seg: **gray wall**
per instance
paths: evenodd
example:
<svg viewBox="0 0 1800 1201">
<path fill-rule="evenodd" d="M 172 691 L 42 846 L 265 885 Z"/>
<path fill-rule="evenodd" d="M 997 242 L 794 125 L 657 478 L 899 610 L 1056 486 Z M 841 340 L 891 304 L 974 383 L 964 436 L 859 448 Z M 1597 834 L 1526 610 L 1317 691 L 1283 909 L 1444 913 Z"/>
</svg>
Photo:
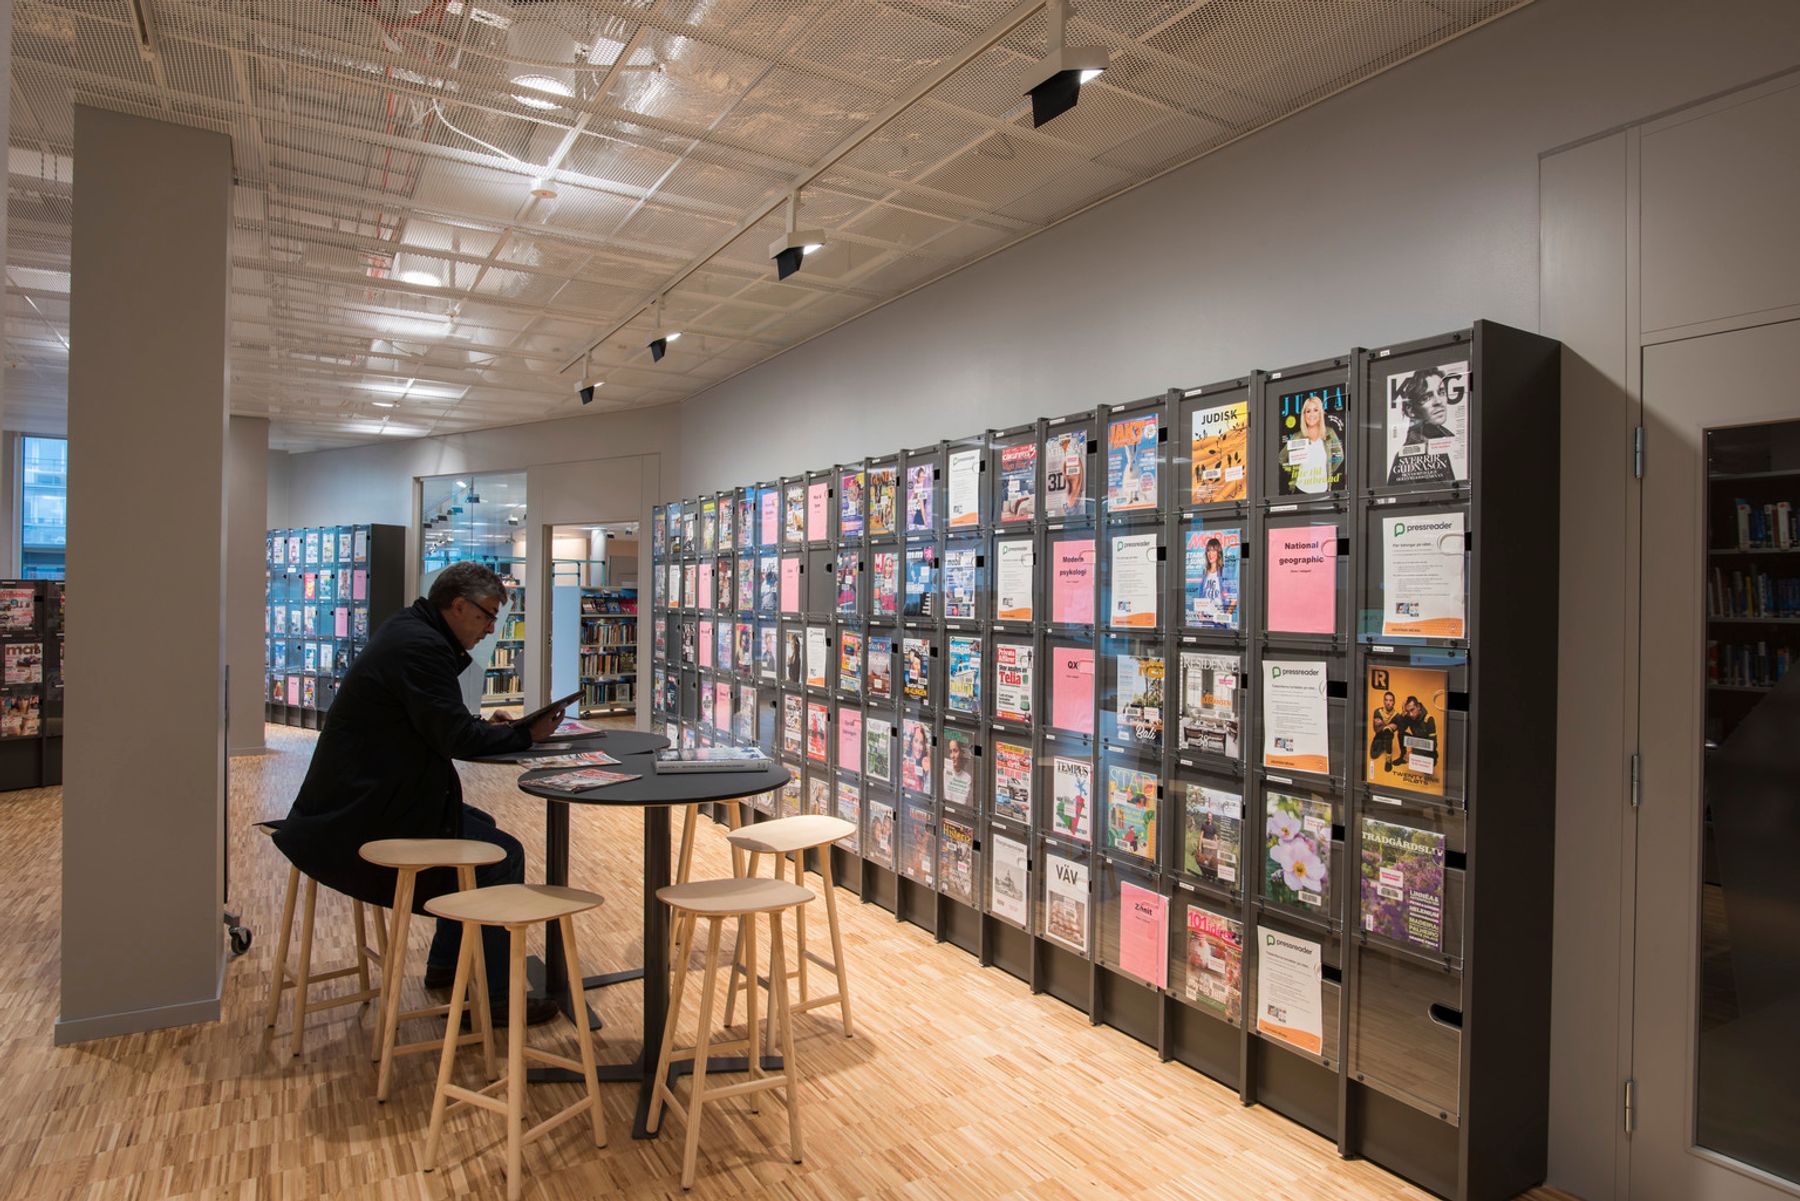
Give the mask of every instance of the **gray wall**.
<svg viewBox="0 0 1800 1201">
<path fill-rule="evenodd" d="M 229 749 L 233 754 L 257 751 L 264 746 L 264 690 L 266 581 L 266 509 L 269 491 L 268 460 L 268 419 L 233 415 L 229 421 L 227 459 L 226 647 L 230 670 Z"/>
<path fill-rule="evenodd" d="M 61 994 L 56 1040 L 68 1042 L 217 1018 L 224 951 L 221 919 L 224 776 L 223 714 L 227 303 L 232 174 L 230 140 L 220 134 L 77 106 L 74 138 L 83 173 L 74 193 L 69 421 L 70 447 L 66 695 Z M 138 703 L 121 705 L 121 692 L 138 692 Z"/>
</svg>

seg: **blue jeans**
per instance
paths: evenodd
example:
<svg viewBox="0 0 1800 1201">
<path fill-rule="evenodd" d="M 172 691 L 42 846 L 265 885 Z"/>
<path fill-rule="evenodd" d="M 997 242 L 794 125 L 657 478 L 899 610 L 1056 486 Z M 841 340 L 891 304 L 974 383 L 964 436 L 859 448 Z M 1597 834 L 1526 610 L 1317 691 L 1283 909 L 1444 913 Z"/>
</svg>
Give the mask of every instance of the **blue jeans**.
<svg viewBox="0 0 1800 1201">
<path fill-rule="evenodd" d="M 524 850 L 518 839 L 499 829 L 491 815 L 475 807 L 464 805 L 461 838 L 494 844 L 505 850 L 505 858 L 496 863 L 475 868 L 477 887 L 524 882 Z M 508 999 L 509 933 L 503 926 L 482 926 L 481 931 L 486 973 L 491 997 L 504 1007 Z M 426 960 L 428 969 L 454 970 L 461 943 L 462 923 L 438 918 Z M 454 891 L 452 881 L 446 891 Z"/>
</svg>

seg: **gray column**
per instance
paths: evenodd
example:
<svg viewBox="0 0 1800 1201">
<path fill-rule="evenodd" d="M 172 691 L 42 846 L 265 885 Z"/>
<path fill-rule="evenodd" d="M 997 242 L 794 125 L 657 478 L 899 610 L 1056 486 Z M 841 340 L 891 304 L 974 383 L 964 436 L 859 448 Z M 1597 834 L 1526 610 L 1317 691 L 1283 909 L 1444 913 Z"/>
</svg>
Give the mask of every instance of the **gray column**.
<svg viewBox="0 0 1800 1201">
<path fill-rule="evenodd" d="M 269 466 L 268 447 L 269 421 L 265 418 L 233 416 L 229 420 L 227 456 L 226 644 L 230 678 L 228 742 L 231 755 L 255 752 L 264 748 L 264 620 L 266 589 L 266 543 Z"/>
<path fill-rule="evenodd" d="M 8 436 L 0 442 L 7 452 L 0 461 L 0 574 L 13 575 L 17 567 L 16 529 L 17 519 L 13 497 L 17 487 L 12 450 L 17 440 Z M 11 81 L 10 69 L 12 16 L 12 0 L 0 0 L 0 79 Z M 6 416 L 7 403 L 5 322 L 0 320 L 0 428 L 10 429 Z M 0 265 L 4 264 L 8 229 L 7 218 L 8 190 L 0 187 Z M 11 86 L 0 87 L 0 130 L 10 130 L 10 108 Z"/>
<path fill-rule="evenodd" d="M 231 146 L 224 135 L 77 105 L 74 116 L 76 176 L 73 218 L 69 411 L 70 463 L 63 873 L 61 1007 L 54 1038 L 65 1043 L 217 1018 L 225 954 L 222 906 L 225 775 L 224 714 L 224 536 Z"/>
</svg>

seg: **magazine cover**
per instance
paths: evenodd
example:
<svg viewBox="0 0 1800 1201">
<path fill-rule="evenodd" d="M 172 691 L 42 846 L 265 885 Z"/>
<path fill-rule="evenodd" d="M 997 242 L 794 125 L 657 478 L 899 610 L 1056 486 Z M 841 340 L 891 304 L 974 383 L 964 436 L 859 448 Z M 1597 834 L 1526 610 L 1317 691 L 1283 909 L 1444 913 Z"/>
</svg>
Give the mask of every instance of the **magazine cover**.
<svg viewBox="0 0 1800 1201">
<path fill-rule="evenodd" d="M 966 806 L 974 806 L 976 795 L 977 753 L 974 736 L 969 731 L 947 726 L 942 731 L 941 780 L 942 798 L 945 802 Z"/>
<path fill-rule="evenodd" d="M 927 639 L 907 637 L 902 640 L 902 684 L 904 695 L 909 699 L 929 704 L 931 699 L 930 690 L 930 648 Z"/>
<path fill-rule="evenodd" d="M 874 551 L 872 558 L 872 616 L 876 618 L 891 618 L 897 616 L 899 611 L 900 571 L 900 556 L 895 550 Z"/>
<path fill-rule="evenodd" d="M 737 692 L 737 705 L 734 715 L 732 733 L 734 738 L 740 742 L 747 745 L 755 740 L 756 689 L 751 685 L 741 685 Z"/>
<path fill-rule="evenodd" d="M 1157 507 L 1158 432 L 1158 417 L 1151 414 L 1112 421 L 1108 429 L 1107 502 L 1109 512 L 1153 510 Z"/>
<path fill-rule="evenodd" d="M 1052 803 L 1051 826 L 1053 832 L 1082 843 L 1092 842 L 1093 766 L 1089 761 L 1055 756 L 1052 760 Z"/>
<path fill-rule="evenodd" d="M 700 502 L 700 554 L 714 554 L 716 543 L 717 505 L 715 498 L 706 498 Z"/>
<path fill-rule="evenodd" d="M 1023 746 L 997 740 L 994 744 L 994 771 L 993 816 L 1029 825 L 1031 819 L 1033 756 L 1030 746 Z"/>
<path fill-rule="evenodd" d="M 892 784 L 893 723 L 885 718 L 868 716 L 865 725 L 865 773 L 869 780 L 887 784 Z"/>
<path fill-rule="evenodd" d="M 1278 454 L 1278 495 L 1320 495 L 1343 488 L 1347 419 L 1347 393 L 1344 385 L 1336 384 L 1323 388 L 1280 396 L 1279 433 L 1281 448 Z"/>
<path fill-rule="evenodd" d="M 690 549 L 684 537 L 683 505 L 679 502 L 671 502 L 666 509 L 666 521 L 668 536 L 668 553 L 672 556 L 678 556 Z"/>
<path fill-rule="evenodd" d="M 1304 907 L 1325 913 L 1329 910 L 1330 893 L 1329 870 L 1332 832 L 1332 804 L 1312 796 L 1292 795 L 1271 790 L 1265 797 L 1266 820 L 1263 895 L 1270 900 L 1287 905 Z"/>
<path fill-rule="evenodd" d="M 737 608 L 743 612 L 750 612 L 756 609 L 758 580 L 755 562 L 747 555 L 737 558 Z"/>
<path fill-rule="evenodd" d="M 1038 448 L 1033 441 L 999 448 L 1000 497 L 997 521 L 1001 525 L 1029 521 L 1036 513 L 1036 471 Z"/>
<path fill-rule="evenodd" d="M 1046 438 L 1044 445 L 1044 511 L 1047 518 L 1079 517 L 1088 515 L 1089 493 L 1087 482 L 1088 435 L 1085 429 L 1053 434 Z"/>
<path fill-rule="evenodd" d="M 717 547 L 721 554 L 733 549 L 735 540 L 734 499 L 731 495 L 723 495 L 718 500 L 718 516 Z"/>
<path fill-rule="evenodd" d="M 943 560 L 944 600 L 944 618 L 951 620 L 974 620 L 977 615 L 978 585 L 978 552 L 973 546 L 953 545 L 945 550 Z"/>
<path fill-rule="evenodd" d="M 1446 670 L 1382 665 L 1369 665 L 1366 711 L 1370 716 L 1365 778 L 1373 787 L 1406 789 L 1442 797 L 1445 792 L 1445 766 L 1439 722 L 1447 720 L 1445 705 L 1448 675 Z"/>
<path fill-rule="evenodd" d="M 808 702 L 806 709 L 806 757 L 819 762 L 826 762 L 828 757 L 829 717 L 827 704 L 819 702 Z"/>
<path fill-rule="evenodd" d="M 934 468 L 929 464 L 910 466 L 906 472 L 906 489 L 905 532 L 928 532 L 934 529 Z"/>
<path fill-rule="evenodd" d="M 716 641 L 715 666 L 718 670 L 728 672 L 733 670 L 734 623 L 722 620 L 715 623 L 715 637 Z"/>
<path fill-rule="evenodd" d="M 715 690 L 702 682 L 698 696 L 700 715 L 700 725 L 708 727 L 712 727 L 714 719 Z"/>
<path fill-rule="evenodd" d="M 1247 400 L 1196 410 L 1192 414 L 1190 453 L 1191 476 L 1190 503 L 1203 504 L 1244 500 L 1247 496 L 1247 477 L 1249 408 Z"/>
<path fill-rule="evenodd" d="M 29 694 L 7 695 L 0 703 L 0 737 L 33 737 L 41 733 L 41 715 L 40 698 L 34 693 Z M 304 682 L 310 686 L 314 681 L 309 679 Z M 305 703 L 309 708 L 312 702 L 309 698 Z"/>
<path fill-rule="evenodd" d="M 1157 853 L 1156 837 L 1159 800 L 1159 784 L 1157 774 L 1114 764 L 1107 767 L 1107 801 L 1106 844 L 1109 848 L 1153 859 Z"/>
<path fill-rule="evenodd" d="M 937 589 L 937 557 L 935 548 L 929 545 L 908 547 L 905 553 L 905 582 L 903 616 L 926 618 L 936 616 L 935 594 Z"/>
<path fill-rule="evenodd" d="M 751 548 L 754 542 L 754 527 L 756 502 L 751 489 L 746 489 L 736 502 L 735 534 L 734 546 L 741 551 Z"/>
<path fill-rule="evenodd" d="M 951 635 L 947 640 L 946 706 L 953 711 L 974 715 L 980 713 L 980 688 L 982 641 L 979 637 Z"/>
<path fill-rule="evenodd" d="M 680 657 L 683 664 L 690 667 L 696 666 L 697 660 L 697 634 L 695 625 L 688 621 L 682 621 L 679 626 L 680 640 Z"/>
<path fill-rule="evenodd" d="M 1242 802 L 1240 794 L 1189 782 L 1185 785 L 1184 818 L 1183 870 L 1209 882 L 1229 886 L 1235 891 L 1239 878 Z"/>
<path fill-rule="evenodd" d="M 784 546 L 797 546 L 806 542 L 806 486 L 802 481 L 786 485 L 784 493 L 784 516 L 782 541 Z"/>
<path fill-rule="evenodd" d="M 931 756 L 931 735 L 928 723 L 910 718 L 903 718 L 901 724 L 901 784 L 904 789 L 929 795 L 932 787 Z"/>
<path fill-rule="evenodd" d="M 695 609 L 699 608 L 699 565 L 692 563 L 682 564 L 682 603 L 684 608 Z"/>
<path fill-rule="evenodd" d="M 981 469 L 980 453 L 978 449 L 951 450 L 947 460 L 946 525 L 951 530 L 972 529 L 979 525 Z"/>
<path fill-rule="evenodd" d="M 869 815 L 869 835 L 868 856 L 874 863 L 891 870 L 895 865 L 896 821 L 895 806 L 888 801 L 871 797 L 868 805 Z"/>
<path fill-rule="evenodd" d="M 894 695 L 892 675 L 894 646 L 892 638 L 887 636 L 870 636 L 866 662 L 866 677 L 868 684 L 868 697 L 873 700 L 892 700 Z"/>
<path fill-rule="evenodd" d="M 1088 949 L 1088 865 L 1050 852 L 1045 857 L 1045 898 L 1044 935 L 1066 945 L 1085 957 Z"/>
<path fill-rule="evenodd" d="M 1165 662 L 1159 655 L 1114 655 L 1116 690 L 1113 698 L 1114 736 L 1119 743 L 1160 750 L 1163 737 L 1164 690 Z"/>
<path fill-rule="evenodd" d="M 797 695 L 790 694 L 783 696 L 782 748 L 784 753 L 797 756 L 803 752 L 803 737 L 804 703 L 803 698 Z"/>
<path fill-rule="evenodd" d="M 936 833 L 931 803 L 903 798 L 901 815 L 902 839 L 900 871 L 909 878 L 929 887 L 935 885 Z"/>
<path fill-rule="evenodd" d="M 1184 998 L 1198 1007 L 1209 1010 L 1234 1023 L 1241 1021 L 1243 934 L 1242 922 L 1192 906 L 1187 911 L 1186 971 L 1184 985 Z"/>
<path fill-rule="evenodd" d="M 892 537 L 896 531 L 897 499 L 897 474 L 894 465 L 870 468 L 867 473 L 868 505 L 867 527 L 869 535 L 875 538 Z"/>
<path fill-rule="evenodd" d="M 758 627 L 757 634 L 756 667 L 759 676 L 770 679 L 776 678 L 777 670 L 777 639 L 778 631 L 773 625 Z"/>
<path fill-rule="evenodd" d="M 1022 927 L 1027 924 L 1029 890 L 1028 849 L 1025 843 L 996 832 L 989 832 L 989 909 L 996 916 Z"/>
<path fill-rule="evenodd" d="M 777 817 L 797 816 L 801 813 L 804 787 L 800 767 L 790 764 L 791 777 L 783 786 L 778 800 Z"/>
<path fill-rule="evenodd" d="M 839 536 L 844 539 L 861 538 L 864 528 L 863 502 L 865 487 L 865 473 L 859 470 L 841 472 L 839 482 Z"/>
<path fill-rule="evenodd" d="M 1468 365 L 1466 360 L 1388 376 L 1386 386 L 1386 482 L 1390 485 L 1419 484 L 1444 484 L 1468 480 Z"/>
<path fill-rule="evenodd" d="M 789 627 L 782 629 L 782 682 L 798 686 L 804 682 L 805 632 L 801 629 Z"/>
<path fill-rule="evenodd" d="M 838 654 L 839 661 L 838 688 L 845 692 L 860 693 L 862 682 L 862 635 L 858 631 L 840 628 Z"/>
<path fill-rule="evenodd" d="M 1361 911 L 1363 930 L 1391 939 L 1437 951 L 1441 950 L 1443 933 L 1446 836 L 1442 833 L 1364 817 L 1361 826 Z"/>
<path fill-rule="evenodd" d="M 994 649 L 994 678 L 993 719 L 1029 724 L 1033 717 L 1033 646 L 1029 644 L 997 643 Z"/>
<path fill-rule="evenodd" d="M 766 616 L 774 616 L 778 610 L 779 584 L 779 560 L 774 554 L 765 554 L 758 557 L 757 576 L 758 580 L 756 609 L 759 614 Z"/>
<path fill-rule="evenodd" d="M 1180 653 L 1181 687 L 1181 711 L 1177 749 L 1239 758 L 1239 715 L 1237 706 L 1240 660 L 1236 653 L 1218 653 L 1184 649 Z"/>
<path fill-rule="evenodd" d="M 853 549 L 838 551 L 836 555 L 835 580 L 836 586 L 836 612 L 843 616 L 855 616 L 857 608 L 857 578 L 860 552 Z"/>
<path fill-rule="evenodd" d="M 42 643 L 34 642 L 26 643 L 9 643 L 4 646 L 4 658 L 3 673 L 0 678 L 6 685 L 36 683 L 42 683 L 43 653 Z"/>
<path fill-rule="evenodd" d="M 856 782 L 839 779 L 836 785 L 836 817 L 851 824 L 853 828 L 851 832 L 837 841 L 836 845 L 844 847 L 854 854 L 860 854 L 860 842 L 861 789 Z"/>
<path fill-rule="evenodd" d="M 829 816 L 832 808 L 832 781 L 822 775 L 808 775 L 804 811 L 806 815 Z"/>
<path fill-rule="evenodd" d="M 1030 622 L 1034 615 L 1033 582 L 1035 555 L 1031 540 L 1027 538 L 997 539 L 995 543 L 995 620 Z"/>
<path fill-rule="evenodd" d="M 971 824 L 946 816 L 941 823 L 941 860 L 940 871 L 941 891 L 952 899 L 967 905 L 975 905 L 975 830 Z"/>
<path fill-rule="evenodd" d="M 609 771 L 598 768 L 581 768 L 552 774 L 531 781 L 535 786 L 560 793 L 575 794 L 606 786 L 641 779 L 639 774 Z"/>
<path fill-rule="evenodd" d="M 1237 529 L 1190 529 L 1184 539 L 1184 625 L 1191 629 L 1235 630 L 1239 628 L 1239 574 L 1241 558 L 1241 531 Z"/>
</svg>

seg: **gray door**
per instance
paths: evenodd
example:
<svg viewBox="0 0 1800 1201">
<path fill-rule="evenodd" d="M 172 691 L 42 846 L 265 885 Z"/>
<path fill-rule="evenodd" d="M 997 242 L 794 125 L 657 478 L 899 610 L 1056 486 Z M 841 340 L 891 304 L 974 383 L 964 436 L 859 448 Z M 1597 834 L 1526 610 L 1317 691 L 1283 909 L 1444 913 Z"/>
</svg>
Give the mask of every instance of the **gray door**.
<svg viewBox="0 0 1800 1201">
<path fill-rule="evenodd" d="M 1800 320 L 1647 347 L 1643 359 L 1646 471 L 1642 490 L 1641 793 L 1638 828 L 1630 1196 L 1647 1201 L 1770 1201 L 1800 1194 L 1800 673 L 1785 672 L 1800 644 Z"/>
</svg>

